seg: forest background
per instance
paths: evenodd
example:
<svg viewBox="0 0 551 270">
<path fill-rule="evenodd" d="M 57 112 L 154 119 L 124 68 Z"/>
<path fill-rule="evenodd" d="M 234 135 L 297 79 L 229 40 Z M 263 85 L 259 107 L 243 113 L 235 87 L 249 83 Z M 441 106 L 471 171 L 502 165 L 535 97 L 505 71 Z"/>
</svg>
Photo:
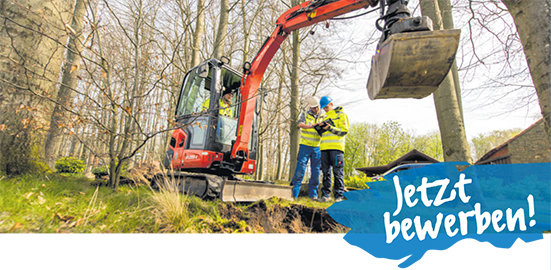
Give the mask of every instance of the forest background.
<svg viewBox="0 0 551 270">
<path fill-rule="evenodd" d="M 168 144 L 177 97 L 186 71 L 208 58 L 230 57 L 232 67 L 239 68 L 244 61 L 250 61 L 274 28 L 279 15 L 300 1 L 160 0 L 21 1 L 7 0 L 2 2 L 0 46 L 1 50 L 0 103 L 0 171 L 10 174 L 51 169 L 60 157 L 75 157 L 84 161 L 89 169 L 108 166 L 110 175 L 119 175 L 122 169 L 138 162 L 162 160 Z M 331 95 L 353 119 L 347 141 L 345 177 L 358 177 L 357 167 L 384 165 L 415 148 L 444 162 L 442 142 L 432 99 L 412 100 L 368 101 L 365 87 L 370 61 L 380 34 L 374 26 L 378 11 L 365 16 L 349 20 L 333 20 L 300 30 L 284 43 L 268 68 L 262 84 L 266 97 L 262 112 L 258 169 L 253 178 L 271 181 L 288 179 L 295 163 L 298 128 L 295 123 L 309 95 Z M 488 123 L 469 129 L 469 158 L 474 162 L 487 151 L 513 136 L 541 117 L 538 99 L 517 28 L 505 1 L 423 0 L 410 2 L 409 7 L 416 16 L 421 14 L 420 6 L 447 3 L 448 10 L 442 5 L 442 14 L 451 13 L 456 28 L 463 29 L 457 58 L 457 84 L 461 85 L 459 107 L 484 118 Z M 549 0 L 535 0 L 543 6 L 542 19 L 549 18 Z M 534 20 L 548 37 L 549 23 L 540 25 Z M 472 118 L 461 115 L 465 127 Z M 110 183 L 116 189 L 119 180 Z M 488 131 L 480 126 L 497 128 Z"/>
</svg>

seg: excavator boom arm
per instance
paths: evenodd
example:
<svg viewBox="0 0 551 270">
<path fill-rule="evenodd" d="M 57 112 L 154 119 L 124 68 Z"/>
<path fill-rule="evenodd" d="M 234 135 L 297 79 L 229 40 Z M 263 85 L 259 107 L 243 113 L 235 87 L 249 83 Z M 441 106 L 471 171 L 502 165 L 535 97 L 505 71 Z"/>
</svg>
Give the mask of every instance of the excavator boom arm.
<svg viewBox="0 0 551 270">
<path fill-rule="evenodd" d="M 252 130 L 252 124 L 259 85 L 266 69 L 275 54 L 279 49 L 282 43 L 292 31 L 296 30 L 357 10 L 371 6 L 375 6 L 379 0 L 347 0 L 329 1 L 311 0 L 296 6 L 290 9 L 280 16 L 276 22 L 276 28 L 261 48 L 251 64 L 249 69 L 244 71 L 241 87 L 241 92 L 243 99 L 239 118 L 237 138 L 232 150 L 231 158 L 248 159 L 248 147 Z"/>
</svg>

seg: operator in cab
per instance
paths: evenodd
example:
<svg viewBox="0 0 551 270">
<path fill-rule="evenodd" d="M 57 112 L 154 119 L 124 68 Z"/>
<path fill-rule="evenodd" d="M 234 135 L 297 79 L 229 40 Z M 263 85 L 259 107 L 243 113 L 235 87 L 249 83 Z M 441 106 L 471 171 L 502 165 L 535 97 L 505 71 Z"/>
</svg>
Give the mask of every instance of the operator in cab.
<svg viewBox="0 0 551 270">
<path fill-rule="evenodd" d="M 232 105 L 233 93 L 231 89 L 226 89 L 225 86 L 223 91 L 222 96 L 219 101 L 219 115 L 221 115 L 229 117 L 233 117 L 233 107 Z M 204 111 L 208 111 L 210 99 L 207 99 L 202 105 L 202 110 Z"/>
</svg>

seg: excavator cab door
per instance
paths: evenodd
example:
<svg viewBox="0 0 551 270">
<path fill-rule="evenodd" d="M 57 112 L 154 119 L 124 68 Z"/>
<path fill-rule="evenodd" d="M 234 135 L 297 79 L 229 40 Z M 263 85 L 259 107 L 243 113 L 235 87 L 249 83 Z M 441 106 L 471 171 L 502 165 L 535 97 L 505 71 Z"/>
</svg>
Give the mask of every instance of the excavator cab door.
<svg viewBox="0 0 551 270">
<path fill-rule="evenodd" d="M 236 105 L 240 99 L 239 87 L 241 80 L 241 75 L 237 72 L 229 70 L 227 66 L 223 65 L 215 59 L 211 59 L 202 63 L 187 74 L 181 90 L 176 112 L 176 118 L 180 123 L 188 125 L 191 140 L 205 143 L 193 145 L 186 144 L 187 148 L 191 148 L 205 150 L 210 150 L 220 152 L 229 151 L 233 140 L 235 140 L 237 131 L 237 122 L 239 111 Z M 223 96 L 229 90 L 233 95 L 228 99 Z"/>
<path fill-rule="evenodd" d="M 241 98 L 240 88 L 239 87 L 241 83 L 241 75 L 235 71 L 229 69 L 227 65 L 223 65 L 220 70 L 220 74 L 219 87 L 221 90 L 219 94 L 221 100 L 217 105 L 220 110 L 218 112 L 218 120 L 216 134 L 216 142 L 224 145 L 222 152 L 227 152 L 231 151 L 231 147 L 237 136 L 237 130 L 239 115 L 239 106 Z M 225 97 L 223 96 L 228 92 L 232 93 L 230 101 L 222 101 Z"/>
</svg>

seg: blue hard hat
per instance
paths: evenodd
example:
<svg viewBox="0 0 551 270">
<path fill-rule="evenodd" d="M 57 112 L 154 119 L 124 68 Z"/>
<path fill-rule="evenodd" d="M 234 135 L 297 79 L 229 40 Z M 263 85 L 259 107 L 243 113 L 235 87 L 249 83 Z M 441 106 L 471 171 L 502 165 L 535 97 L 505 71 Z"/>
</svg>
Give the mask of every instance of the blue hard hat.
<svg viewBox="0 0 551 270">
<path fill-rule="evenodd" d="M 333 101 L 329 96 L 323 96 L 322 98 L 321 96 L 320 103 L 320 108 L 322 109 L 326 107 L 327 105 Z"/>
</svg>

